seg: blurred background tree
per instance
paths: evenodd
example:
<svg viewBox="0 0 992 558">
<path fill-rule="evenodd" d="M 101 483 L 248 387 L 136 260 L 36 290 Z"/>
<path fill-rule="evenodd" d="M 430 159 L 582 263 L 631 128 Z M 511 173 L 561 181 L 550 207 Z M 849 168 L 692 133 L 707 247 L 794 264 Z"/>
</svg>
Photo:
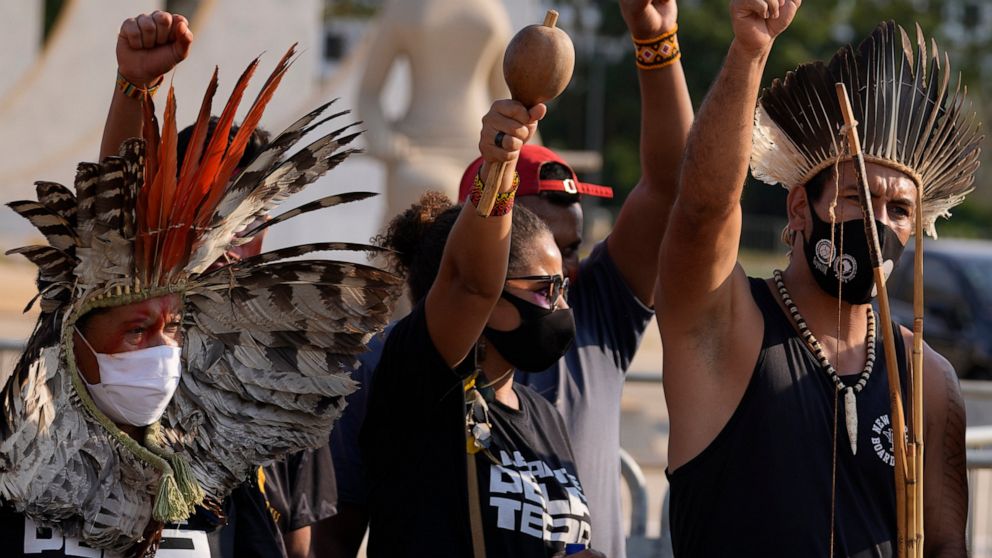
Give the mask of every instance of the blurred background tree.
<svg viewBox="0 0 992 558">
<path fill-rule="evenodd" d="M 618 194 L 609 204 L 614 212 L 638 179 L 639 92 L 629 37 L 615 0 L 561 0 L 554 6 L 562 12 L 562 26 L 571 33 L 577 49 L 577 67 L 572 83 L 540 127 L 545 143 L 554 148 L 595 150 L 603 155 L 601 175 L 583 177 L 614 186 Z M 805 2 L 791 28 L 779 37 L 768 62 L 764 84 L 805 62 L 816 59 L 826 60 L 844 43 L 861 41 L 881 21 L 892 18 L 914 35 L 913 24 L 918 21 L 927 36 L 935 36 L 941 48 L 950 51 L 953 69 L 961 73 L 976 110 L 985 122 L 992 111 L 992 3 L 987 0 L 843 0 L 828 2 Z M 684 66 L 694 103 L 698 108 L 719 70 L 732 37 L 727 0 L 679 0 L 680 38 Z M 992 149 L 986 149 L 974 196 L 955 212 L 957 218 L 941 226 L 943 236 L 978 236 L 992 238 L 992 190 L 989 161 Z M 745 189 L 744 207 L 748 215 L 784 217 L 784 189 L 759 185 Z"/>
</svg>

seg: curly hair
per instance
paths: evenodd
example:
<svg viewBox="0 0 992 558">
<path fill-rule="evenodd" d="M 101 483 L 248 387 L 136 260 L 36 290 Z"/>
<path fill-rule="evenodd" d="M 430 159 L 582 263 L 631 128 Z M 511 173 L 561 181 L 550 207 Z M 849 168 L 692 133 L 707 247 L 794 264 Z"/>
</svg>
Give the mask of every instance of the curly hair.
<svg viewBox="0 0 992 558">
<path fill-rule="evenodd" d="M 384 233 L 374 238 L 372 242 L 393 251 L 387 256 L 391 269 L 405 277 L 412 298 L 415 303 L 425 297 L 437 276 L 448 237 L 463 206 L 454 204 L 443 194 L 431 191 L 426 193 L 413 205 L 390 222 Z M 536 239 L 545 234 L 552 239 L 550 231 L 544 222 L 532 212 L 517 204 L 512 213 L 512 228 L 508 269 L 508 275 L 519 274 L 532 260 L 537 250 Z"/>
</svg>

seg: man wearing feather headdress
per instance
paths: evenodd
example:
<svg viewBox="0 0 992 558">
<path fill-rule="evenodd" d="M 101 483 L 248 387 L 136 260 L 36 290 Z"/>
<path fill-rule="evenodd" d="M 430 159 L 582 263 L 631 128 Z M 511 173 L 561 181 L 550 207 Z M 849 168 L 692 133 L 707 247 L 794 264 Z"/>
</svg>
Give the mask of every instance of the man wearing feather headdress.
<svg viewBox="0 0 992 558">
<path fill-rule="evenodd" d="M 732 0 L 730 10 L 735 35 L 721 71 L 699 113 L 688 143 L 678 196 L 659 255 L 658 316 L 665 349 L 665 388 L 670 417 L 669 469 L 673 542 L 677 556 L 894 556 L 898 544 L 889 394 L 885 360 L 875 358 L 877 340 L 894 324 L 878 322 L 870 304 L 875 290 L 853 165 L 845 153 L 835 83 L 843 81 L 854 96 L 854 110 L 868 162 L 867 176 L 886 265 L 889 270 L 911 235 L 916 212 L 931 235 L 934 221 L 968 193 L 977 164 L 979 138 L 963 111 L 963 97 L 947 94 L 948 62 L 919 35 L 916 45 L 895 23 L 882 24 L 858 47 L 845 47 L 828 63 L 807 63 L 757 96 L 769 49 L 794 18 L 801 0 Z M 927 347 L 924 352 L 924 435 L 928 442 L 924 466 L 925 555 L 964 556 L 967 497 L 964 451 L 964 411 L 956 377 L 948 362 Z M 756 178 L 787 187 L 789 266 L 773 280 L 749 279 L 737 261 L 742 217 L 740 199 L 749 164 Z M 908 331 L 900 327 L 895 337 L 899 374 L 905 378 Z M 916 188 L 922 188 L 922 205 L 916 206 Z"/>
<path fill-rule="evenodd" d="M 222 556 L 240 556 L 249 551 L 253 557 L 305 557 L 310 555 L 311 526 L 336 512 L 336 484 L 329 448 L 325 446 L 295 453 L 266 467 L 232 492 L 220 505 L 221 515 L 199 507 L 186 525 L 191 529 L 206 529 L 211 547 Z M 121 25 L 117 38 L 116 53 L 119 73 L 122 79 L 146 88 L 158 83 L 189 55 L 194 38 L 185 16 L 159 10 L 126 19 Z M 141 98 L 128 97 L 120 87 L 115 87 L 101 146 L 101 158 L 114 154 L 127 139 L 141 134 L 142 118 Z M 266 229 L 252 238 L 242 238 L 242 234 L 209 269 L 214 269 L 234 261 L 260 254 Z M 271 139 L 269 132 L 257 127 L 251 135 L 238 167 L 245 168 L 267 147 Z M 189 146 L 195 126 L 190 126 L 178 133 L 178 153 L 181 161 Z M 219 120 L 215 115 L 209 121 L 205 140 L 210 142 Z M 265 222 L 267 215 L 246 226 L 246 232 Z M 231 126 L 228 144 L 237 136 L 238 126 Z"/>
<path fill-rule="evenodd" d="M 347 374 L 372 334 L 383 326 L 398 292 L 399 279 L 371 267 L 334 261 L 290 259 L 318 250 L 373 250 L 365 245 L 322 243 L 278 250 L 212 268 L 214 260 L 271 226 L 304 212 L 369 197 L 365 193 L 328 196 L 257 225 L 257 219 L 345 159 L 355 135 L 344 125 L 290 154 L 302 136 L 343 113 L 327 115 L 328 103 L 309 113 L 280 134 L 242 171 L 236 171 L 247 141 L 296 51 L 290 49 L 266 82 L 229 146 L 227 139 L 237 106 L 258 61 L 241 76 L 210 140 L 206 133 L 217 73 L 208 87 L 181 171 L 177 174 L 175 100 L 170 89 L 161 135 L 153 119 L 148 84 L 134 84 L 120 76 L 121 93 L 145 98 L 143 138 L 124 141 L 119 156 L 80 165 L 74 193 L 59 184 L 37 182 L 38 200 L 8 204 L 42 231 L 48 244 L 15 249 L 39 267 L 39 294 L 42 310 L 37 327 L 3 392 L 0 419 L 0 499 L 24 528 L 10 540 L 12 551 L 28 556 L 84 544 L 111 555 L 153 555 L 163 525 L 184 521 L 196 504 L 215 504 L 262 464 L 295 450 L 322 445 L 354 386 Z M 59 536 L 37 537 L 33 524 L 56 529 Z"/>
</svg>

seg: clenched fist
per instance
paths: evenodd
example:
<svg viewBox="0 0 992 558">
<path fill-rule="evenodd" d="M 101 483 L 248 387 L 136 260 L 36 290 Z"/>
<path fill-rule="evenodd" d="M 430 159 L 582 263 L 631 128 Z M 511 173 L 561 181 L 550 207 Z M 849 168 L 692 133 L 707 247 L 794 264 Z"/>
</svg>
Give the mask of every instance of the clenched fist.
<svg viewBox="0 0 992 558">
<path fill-rule="evenodd" d="M 674 30 L 677 24 L 677 16 L 678 12 L 676 0 L 620 0 L 620 6 L 623 17 L 632 36 L 636 39 L 650 39 Z"/>
<path fill-rule="evenodd" d="M 160 11 L 155 11 L 150 14 L 143 14 L 126 20 L 122 23 L 118 37 L 116 51 L 119 72 L 127 80 L 141 88 L 153 84 L 158 78 L 171 70 L 188 55 L 193 38 L 187 19 L 181 15 Z"/>
<path fill-rule="evenodd" d="M 767 52 L 776 37 L 790 25 L 803 0 L 732 0 L 730 8 L 735 39 L 738 45 L 748 51 L 755 52 Z"/>
</svg>

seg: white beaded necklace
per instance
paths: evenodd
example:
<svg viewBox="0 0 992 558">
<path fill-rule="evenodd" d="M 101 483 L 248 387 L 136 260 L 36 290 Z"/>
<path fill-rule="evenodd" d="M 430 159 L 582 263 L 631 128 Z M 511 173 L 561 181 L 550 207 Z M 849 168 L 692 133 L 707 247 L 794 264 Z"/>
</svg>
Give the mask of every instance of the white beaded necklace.
<svg viewBox="0 0 992 558">
<path fill-rule="evenodd" d="M 866 339 L 866 362 L 857 382 L 852 388 L 845 385 L 832 365 L 827 359 L 821 345 L 808 327 L 791 298 L 785 286 L 780 270 L 775 270 L 773 275 L 780 296 L 783 303 L 789 311 L 800 332 L 802 338 L 828 375 L 838 392 L 843 392 L 845 404 L 845 420 L 852 453 L 856 455 L 857 447 L 857 434 L 858 424 L 856 402 L 856 395 L 863 390 L 873 370 L 875 359 L 875 342 L 876 330 L 874 313 L 870 305 L 867 310 L 868 329 Z"/>
</svg>

